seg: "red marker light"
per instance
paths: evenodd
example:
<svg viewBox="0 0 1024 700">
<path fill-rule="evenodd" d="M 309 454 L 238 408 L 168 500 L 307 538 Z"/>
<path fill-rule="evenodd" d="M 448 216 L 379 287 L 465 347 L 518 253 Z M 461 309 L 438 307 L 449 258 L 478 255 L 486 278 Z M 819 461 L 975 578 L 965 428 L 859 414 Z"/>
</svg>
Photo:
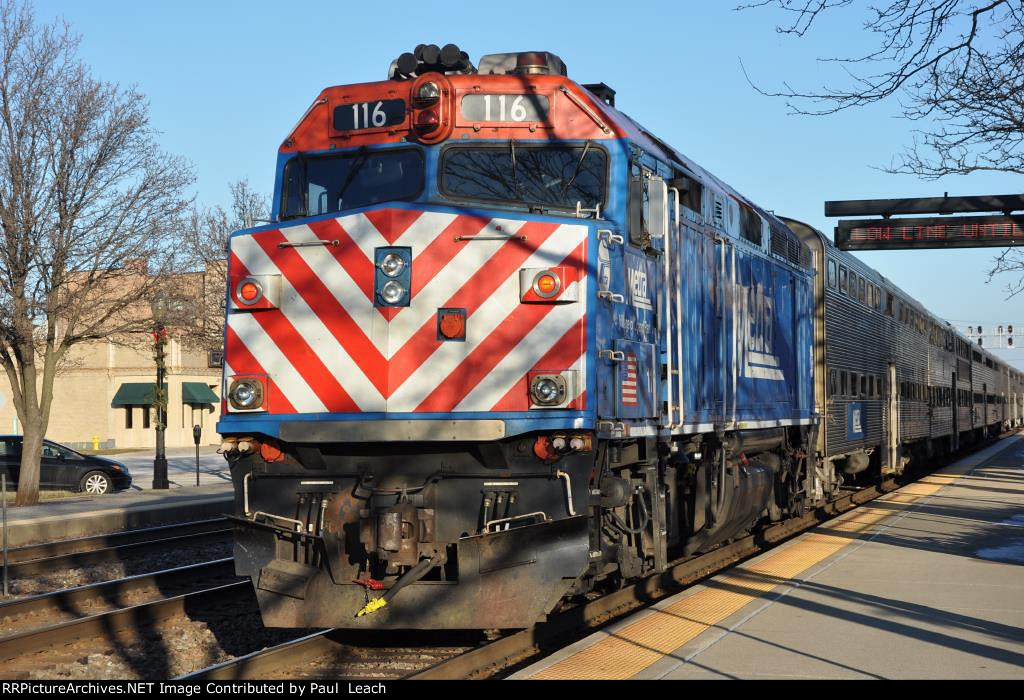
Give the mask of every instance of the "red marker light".
<svg viewBox="0 0 1024 700">
<path fill-rule="evenodd" d="M 445 338 L 451 340 L 464 340 L 466 336 L 466 320 L 465 311 L 441 311 L 439 315 L 439 333 Z"/>
<path fill-rule="evenodd" d="M 423 110 L 417 115 L 415 127 L 419 133 L 428 133 L 436 130 L 440 126 L 440 121 L 437 112 L 433 110 Z"/>
</svg>

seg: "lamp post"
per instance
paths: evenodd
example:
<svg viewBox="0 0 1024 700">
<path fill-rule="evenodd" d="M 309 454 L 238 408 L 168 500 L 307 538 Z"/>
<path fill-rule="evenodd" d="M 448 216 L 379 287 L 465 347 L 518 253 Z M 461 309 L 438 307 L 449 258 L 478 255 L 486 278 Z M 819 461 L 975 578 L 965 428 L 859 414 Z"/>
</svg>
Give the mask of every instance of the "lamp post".
<svg viewBox="0 0 1024 700">
<path fill-rule="evenodd" d="M 167 334 L 166 327 L 158 320 L 154 334 L 154 355 L 156 366 L 156 374 L 155 403 L 157 411 L 156 420 L 156 450 L 154 464 L 152 489 L 169 489 L 168 470 L 165 448 L 166 412 L 167 398 L 164 388 L 166 367 L 165 366 L 165 349 Z M 154 304 L 154 312 L 158 305 Z"/>
<path fill-rule="evenodd" d="M 166 324 L 186 324 L 191 316 L 190 301 L 185 297 L 159 292 L 151 300 L 152 317 L 155 325 L 154 337 L 154 357 L 156 368 L 155 404 L 157 409 L 156 424 L 156 450 L 154 465 L 153 489 L 169 489 L 168 466 L 165 449 L 165 434 L 167 422 L 167 413 L 168 397 L 165 388 L 166 374 L 165 351 L 168 335 Z"/>
</svg>

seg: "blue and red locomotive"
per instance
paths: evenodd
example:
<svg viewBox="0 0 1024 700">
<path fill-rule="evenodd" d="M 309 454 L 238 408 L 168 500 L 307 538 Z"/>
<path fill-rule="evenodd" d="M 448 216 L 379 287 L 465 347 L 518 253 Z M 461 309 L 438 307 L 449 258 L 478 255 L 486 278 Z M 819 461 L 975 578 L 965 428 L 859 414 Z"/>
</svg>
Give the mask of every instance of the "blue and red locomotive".
<svg viewBox="0 0 1024 700">
<path fill-rule="evenodd" d="M 487 55 L 475 67 L 456 46 L 423 46 L 393 62 L 386 81 L 326 88 L 280 147 L 271 225 L 237 232 L 231 239 L 222 432 L 236 490 L 236 571 L 252 577 L 267 626 L 391 628 L 517 628 L 541 619 L 564 599 L 664 569 L 669 561 L 734 537 L 759 522 L 797 512 L 838 487 L 837 466 L 816 448 L 823 383 L 816 381 L 814 268 L 823 258 L 786 224 L 749 201 L 614 108 L 613 90 L 572 82 L 559 58 L 547 51 Z"/>
</svg>

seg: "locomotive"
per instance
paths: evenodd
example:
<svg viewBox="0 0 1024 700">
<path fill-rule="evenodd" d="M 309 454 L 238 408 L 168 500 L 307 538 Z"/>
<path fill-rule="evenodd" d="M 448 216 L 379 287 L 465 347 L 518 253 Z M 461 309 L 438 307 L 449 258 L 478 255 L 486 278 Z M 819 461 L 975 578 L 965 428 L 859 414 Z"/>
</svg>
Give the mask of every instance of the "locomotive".
<svg viewBox="0 0 1024 700">
<path fill-rule="evenodd" d="M 252 578 L 265 625 L 286 627 L 510 629 L 530 626 L 571 598 L 613 588 L 744 533 L 759 523 L 794 515 L 832 496 L 845 483 L 903 469 L 908 462 L 1019 421 L 1020 379 L 811 227 L 766 212 L 615 108 L 615 91 L 603 84 L 578 85 L 555 54 L 539 51 L 485 55 L 475 65 L 455 46 L 422 45 L 392 62 L 385 81 L 326 88 L 279 147 L 271 225 L 239 231 L 230 236 L 222 418 L 218 426 L 235 487 L 236 573 Z"/>
</svg>

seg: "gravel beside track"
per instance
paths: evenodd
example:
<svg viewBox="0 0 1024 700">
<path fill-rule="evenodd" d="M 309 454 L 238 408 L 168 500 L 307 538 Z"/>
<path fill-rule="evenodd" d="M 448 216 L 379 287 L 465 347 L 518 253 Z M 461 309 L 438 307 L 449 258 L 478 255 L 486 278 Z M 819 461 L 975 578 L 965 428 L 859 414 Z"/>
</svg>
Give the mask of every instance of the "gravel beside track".
<svg viewBox="0 0 1024 700">
<path fill-rule="evenodd" d="M 263 628 L 249 580 L 166 600 L 96 615 L 0 639 L 0 677 L 10 679 L 164 679 L 188 673 L 207 666 L 306 634 L 307 630 L 284 630 Z"/>
</svg>

